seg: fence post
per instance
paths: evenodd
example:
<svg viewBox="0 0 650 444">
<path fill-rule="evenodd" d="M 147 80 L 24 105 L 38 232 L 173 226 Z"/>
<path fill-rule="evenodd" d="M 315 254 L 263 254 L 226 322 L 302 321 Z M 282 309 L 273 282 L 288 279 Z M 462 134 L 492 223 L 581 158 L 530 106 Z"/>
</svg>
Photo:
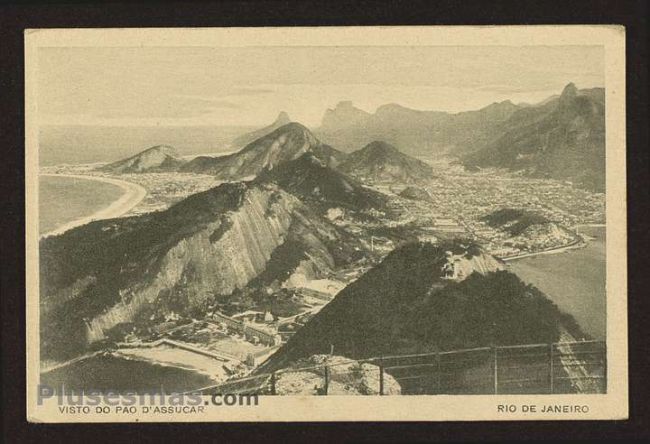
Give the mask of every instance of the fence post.
<svg viewBox="0 0 650 444">
<path fill-rule="evenodd" d="M 608 387 L 608 370 L 607 349 L 607 344 L 603 343 L 604 348 L 604 352 L 602 361 L 603 363 L 603 375 L 604 375 L 602 387 L 602 393 L 607 393 Z"/>
<path fill-rule="evenodd" d="M 436 382 L 436 393 L 438 394 L 442 393 L 442 383 L 441 364 L 441 360 L 440 353 L 438 352 L 437 351 L 435 356 L 436 362 L 437 375 Z"/>
<path fill-rule="evenodd" d="M 493 349 L 493 370 L 494 376 L 493 374 L 494 384 L 494 394 L 498 394 L 498 370 L 497 357 L 498 347 L 494 346 Z"/>
<path fill-rule="evenodd" d="M 276 374 L 274 371 L 271 375 L 271 395 L 276 395 Z"/>
<path fill-rule="evenodd" d="M 549 374 L 550 388 L 550 394 L 554 394 L 554 344 L 550 342 L 550 355 L 549 370 L 550 376 Z"/>
<path fill-rule="evenodd" d="M 323 392 L 324 395 L 328 395 L 329 383 L 329 366 L 325 366 L 325 378 Z"/>
<path fill-rule="evenodd" d="M 383 360 L 384 359 L 380 360 L 379 369 L 379 395 L 384 395 L 384 365 Z"/>
</svg>

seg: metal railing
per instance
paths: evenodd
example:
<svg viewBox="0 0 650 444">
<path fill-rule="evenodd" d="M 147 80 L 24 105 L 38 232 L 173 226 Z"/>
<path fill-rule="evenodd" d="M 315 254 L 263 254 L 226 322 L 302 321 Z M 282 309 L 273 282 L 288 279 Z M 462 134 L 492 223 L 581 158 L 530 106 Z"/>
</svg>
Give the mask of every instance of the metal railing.
<svg viewBox="0 0 650 444">
<path fill-rule="evenodd" d="M 359 394 L 360 380 L 362 384 L 361 394 L 379 395 L 488 394 L 552 394 L 575 393 L 607 393 L 606 346 L 603 341 L 582 341 L 508 346 L 488 347 L 420 354 L 387 356 L 353 360 L 339 360 L 309 367 L 287 368 L 271 373 L 256 375 L 236 379 L 198 390 L 204 393 L 311 394 L 327 395 L 340 394 Z M 287 380 L 300 374 L 300 392 L 287 390 Z"/>
</svg>

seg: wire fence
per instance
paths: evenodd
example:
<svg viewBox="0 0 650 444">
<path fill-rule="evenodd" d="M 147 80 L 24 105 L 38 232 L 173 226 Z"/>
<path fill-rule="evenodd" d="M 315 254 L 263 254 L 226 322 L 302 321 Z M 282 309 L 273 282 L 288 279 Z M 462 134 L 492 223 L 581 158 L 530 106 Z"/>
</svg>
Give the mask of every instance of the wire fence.
<svg viewBox="0 0 650 444">
<path fill-rule="evenodd" d="M 331 395 L 342 394 L 394 395 L 477 394 L 554 394 L 577 393 L 607 393 L 606 345 L 602 340 L 545 344 L 490 347 L 422 354 L 387 356 L 356 360 L 338 360 L 310 367 L 288 368 L 271 373 L 256 375 L 228 381 L 219 385 L 200 389 L 202 393 L 261 394 L 271 395 L 304 394 Z"/>
</svg>

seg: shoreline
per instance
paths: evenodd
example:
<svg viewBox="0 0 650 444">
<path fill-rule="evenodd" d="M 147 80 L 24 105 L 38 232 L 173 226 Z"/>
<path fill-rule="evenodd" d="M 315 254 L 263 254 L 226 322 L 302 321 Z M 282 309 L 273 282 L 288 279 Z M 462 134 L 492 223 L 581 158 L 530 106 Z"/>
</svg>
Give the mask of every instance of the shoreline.
<svg viewBox="0 0 650 444">
<path fill-rule="evenodd" d="M 103 351 L 95 351 L 71 359 L 66 361 L 53 363 L 46 366 L 40 365 L 39 374 L 45 374 L 68 366 L 88 359 L 101 354 Z"/>
<path fill-rule="evenodd" d="M 107 356 L 125 360 L 142 362 L 156 366 L 174 368 L 198 374 L 210 378 L 215 384 L 222 383 L 227 376 L 224 372 L 223 365 L 229 362 L 237 361 L 238 359 L 216 355 L 207 350 L 192 350 L 193 347 L 165 339 L 155 341 L 146 343 L 120 343 L 114 348 L 109 348 L 92 352 L 61 362 L 53 363 L 47 366 L 41 366 L 38 372 L 42 375 L 71 366 L 98 356 Z M 187 359 L 193 357 L 195 359 Z"/>
<path fill-rule="evenodd" d="M 40 239 L 47 237 L 61 234 L 73 228 L 98 220 L 116 218 L 121 216 L 129 211 L 142 201 L 147 194 L 146 189 L 137 184 L 117 179 L 99 176 L 68 174 L 42 173 L 38 177 L 60 177 L 85 180 L 94 180 L 111 184 L 117 186 L 123 190 L 123 194 L 116 200 L 106 207 L 97 211 L 90 215 L 74 220 L 46 233 L 40 235 Z"/>
<path fill-rule="evenodd" d="M 607 299 L 606 279 L 605 275 L 607 264 L 607 260 L 604 249 L 604 239 L 592 238 L 586 241 L 583 248 L 571 248 L 562 250 L 564 254 L 549 255 L 540 255 L 506 262 L 511 272 L 515 273 L 521 280 L 538 288 L 564 312 L 573 316 L 583 332 L 595 339 L 603 339 L 607 337 L 607 319 L 606 315 Z"/>
<path fill-rule="evenodd" d="M 505 262 L 532 257 L 540 255 L 546 255 L 557 254 L 568 251 L 585 247 L 587 245 L 588 239 L 581 237 L 577 239 L 570 243 L 562 246 L 554 247 L 549 249 L 536 252 L 526 253 L 518 255 L 505 257 L 499 259 Z"/>
</svg>

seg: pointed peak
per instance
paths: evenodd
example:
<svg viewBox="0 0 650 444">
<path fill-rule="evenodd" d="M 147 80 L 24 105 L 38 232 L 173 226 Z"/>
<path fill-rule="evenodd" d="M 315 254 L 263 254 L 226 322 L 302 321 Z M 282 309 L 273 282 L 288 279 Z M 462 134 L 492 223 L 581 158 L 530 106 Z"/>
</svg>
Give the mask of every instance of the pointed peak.
<svg viewBox="0 0 650 444">
<path fill-rule="evenodd" d="M 575 97 L 576 95 L 578 90 L 574 83 L 571 82 L 565 86 L 562 92 L 561 97 Z"/>
<path fill-rule="evenodd" d="M 298 122 L 292 121 L 290 122 L 278 127 L 273 131 L 267 135 L 257 140 L 272 139 L 285 135 L 289 135 L 292 137 L 300 137 L 311 146 L 320 145 L 320 141 L 314 136 L 310 129 Z M 257 141 L 255 141 L 248 145 L 255 146 Z"/>
<path fill-rule="evenodd" d="M 281 111 L 278 115 L 275 120 L 274 125 L 283 125 L 291 122 L 291 120 L 289 116 L 285 111 Z"/>
</svg>

